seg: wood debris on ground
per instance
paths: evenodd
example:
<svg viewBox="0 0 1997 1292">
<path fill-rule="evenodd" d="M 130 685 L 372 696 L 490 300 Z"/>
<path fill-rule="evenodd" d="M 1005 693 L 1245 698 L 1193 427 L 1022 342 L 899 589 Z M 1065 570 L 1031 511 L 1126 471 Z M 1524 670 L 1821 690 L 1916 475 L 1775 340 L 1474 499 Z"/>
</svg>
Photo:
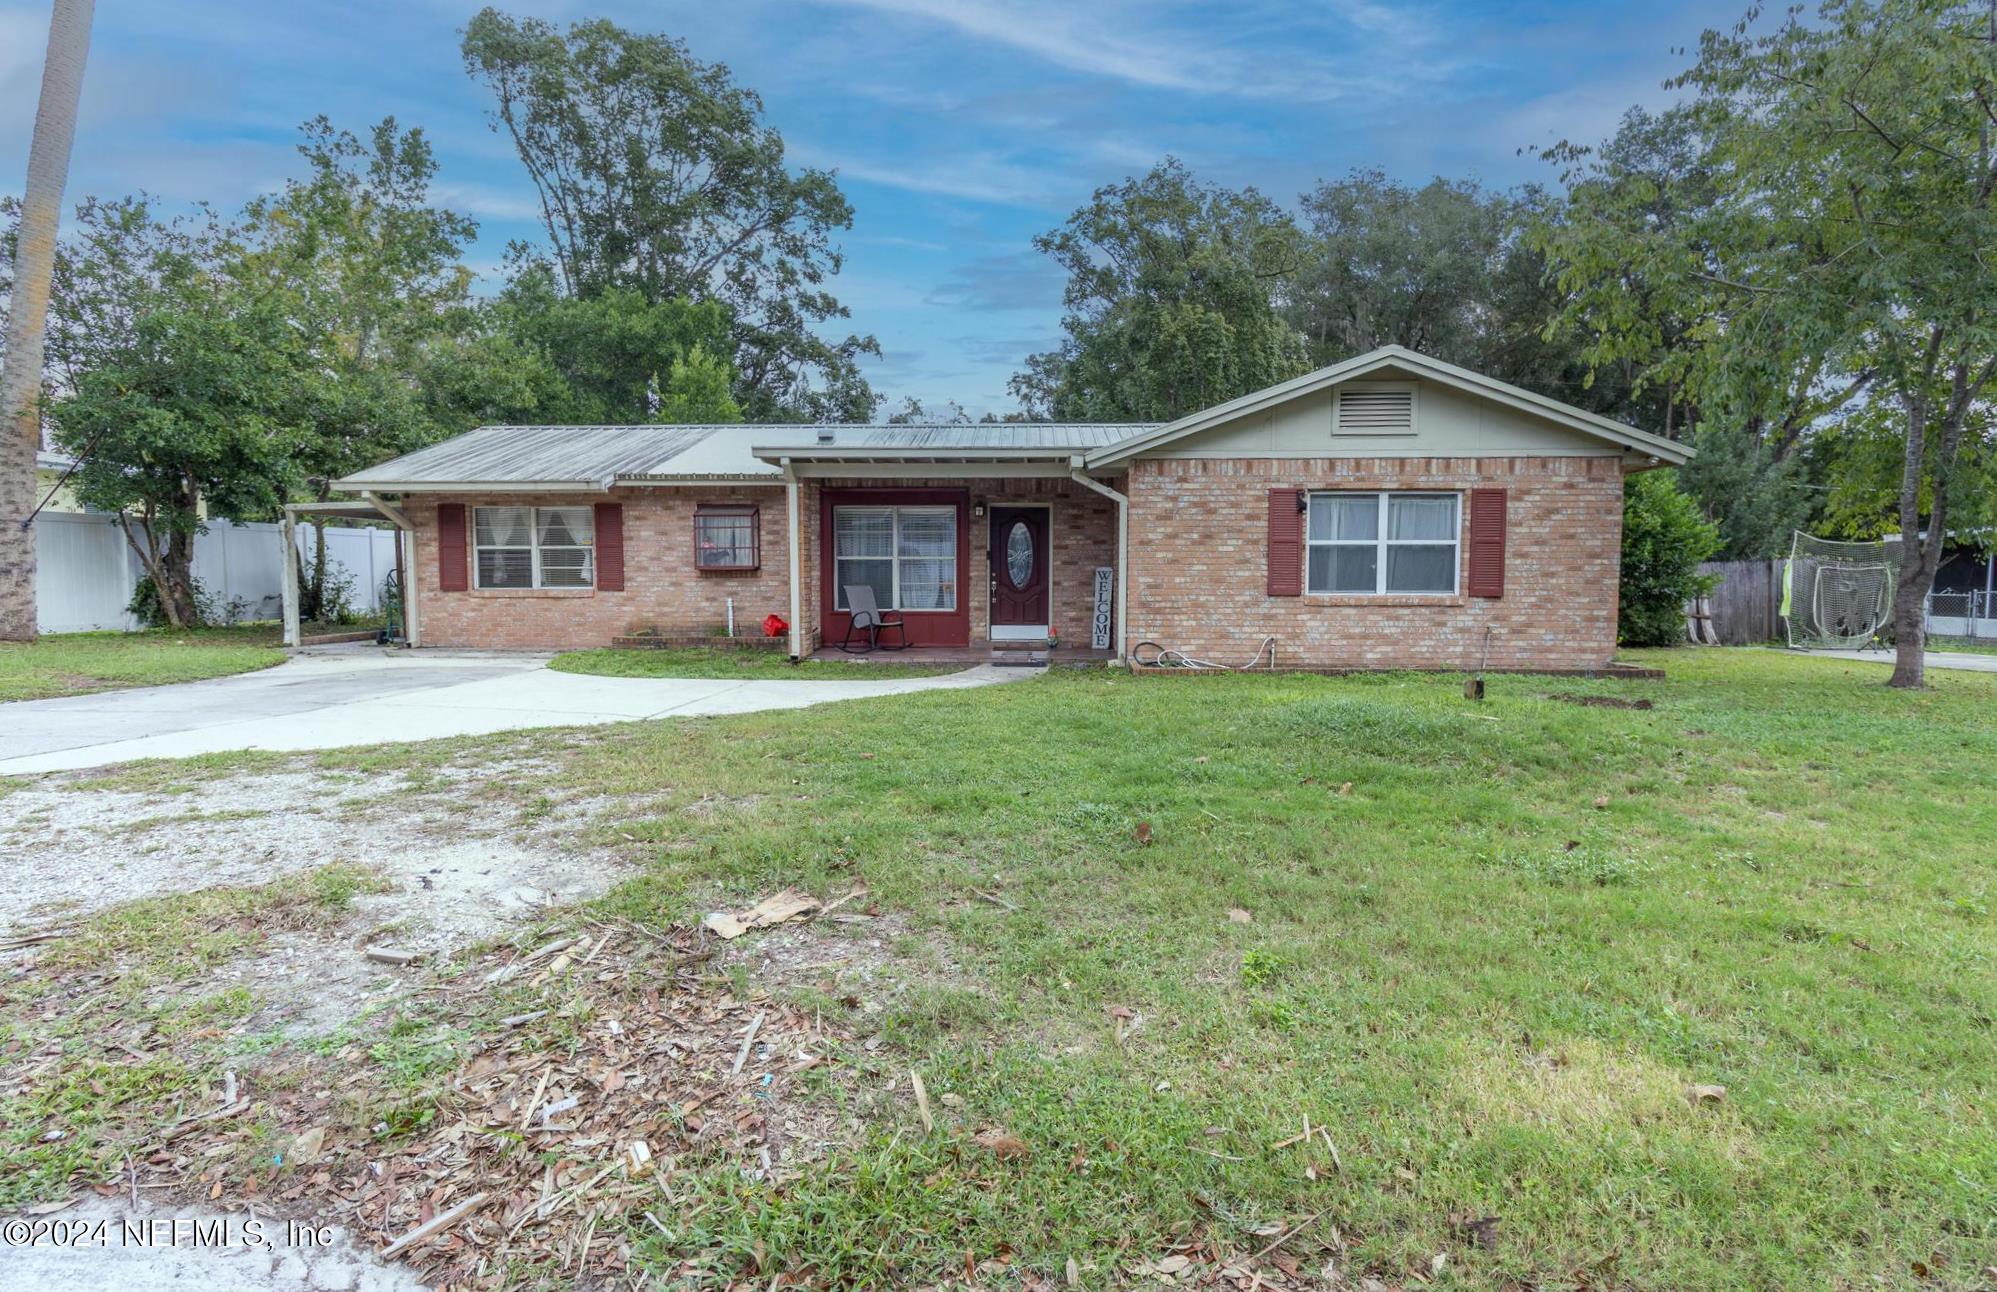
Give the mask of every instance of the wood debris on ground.
<svg viewBox="0 0 1997 1292">
<path fill-rule="evenodd" d="M 711 912 L 703 922 L 705 928 L 724 940 L 732 940 L 748 932 L 807 917 L 819 911 L 822 905 L 817 899 L 792 888 L 785 888 L 738 915 L 725 912 Z"/>
<path fill-rule="evenodd" d="M 1191 1232 L 1160 1254 L 1119 1263 L 1118 1272 L 1128 1284 L 1233 1290 L 1237 1292 L 1301 1292 L 1318 1289 L 1367 1287 L 1373 1280 L 1348 1275 L 1340 1258 L 1346 1244 L 1336 1228 L 1315 1236 L 1306 1234 L 1325 1213 L 1320 1212 L 1288 1224 L 1273 1224 L 1236 1235 L 1237 1241 L 1228 1241 L 1219 1229 Z"/>
<path fill-rule="evenodd" d="M 793 1082 L 805 1071 L 842 1063 L 852 1038 L 831 1020 L 769 1000 L 740 999 L 707 966 L 713 947 L 706 932 L 599 926 L 573 938 L 499 953 L 505 963 L 462 966 L 431 989 L 446 1014 L 491 1020 L 460 1050 L 461 1062 L 420 1092 L 397 1087 L 366 1041 L 241 1077 L 239 1098 L 173 1119 L 133 1158 L 132 1179 L 95 1185 L 106 1195 L 137 1189 L 339 1223 L 376 1250 L 395 1254 L 438 1287 L 477 1288 L 552 1276 L 564 1285 L 626 1284 L 634 1235 L 653 1226 L 644 1213 L 673 1216 L 675 1174 L 720 1165 L 780 1185 L 824 1143 L 821 1102 L 792 1099 Z"/>
</svg>

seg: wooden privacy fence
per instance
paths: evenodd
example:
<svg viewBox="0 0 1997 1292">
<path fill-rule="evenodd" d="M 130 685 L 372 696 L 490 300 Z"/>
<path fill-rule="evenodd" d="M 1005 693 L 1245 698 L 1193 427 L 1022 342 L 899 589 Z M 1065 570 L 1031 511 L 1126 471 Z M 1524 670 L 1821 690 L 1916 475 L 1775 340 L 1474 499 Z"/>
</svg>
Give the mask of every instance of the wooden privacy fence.
<svg viewBox="0 0 1997 1292">
<path fill-rule="evenodd" d="M 1720 582 L 1709 597 L 1713 626 L 1721 644 L 1732 645 L 1758 644 L 1782 637 L 1781 604 L 1782 561 L 1770 559 L 1707 562 L 1698 567 L 1701 574 L 1720 576 Z"/>
</svg>

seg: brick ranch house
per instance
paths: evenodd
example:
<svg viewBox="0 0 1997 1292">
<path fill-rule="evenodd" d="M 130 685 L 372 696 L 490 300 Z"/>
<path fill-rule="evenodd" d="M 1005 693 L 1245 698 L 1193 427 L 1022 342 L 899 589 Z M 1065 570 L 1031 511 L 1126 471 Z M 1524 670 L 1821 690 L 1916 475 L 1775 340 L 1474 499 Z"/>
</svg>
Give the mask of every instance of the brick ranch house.
<svg viewBox="0 0 1997 1292">
<path fill-rule="evenodd" d="M 905 617 L 914 646 L 970 648 L 1046 640 L 1121 660 L 1146 641 L 1206 659 L 1243 663 L 1270 637 L 1282 667 L 1452 669 L 1476 666 L 1487 642 L 1494 670 L 1594 670 L 1609 663 L 1616 646 L 1623 479 L 1627 473 L 1685 462 L 1690 450 L 1664 439 L 1399 347 L 1387 347 L 1167 424 L 486 427 L 348 476 L 337 487 L 357 499 L 319 507 L 388 517 L 403 529 L 409 638 L 420 645 L 485 648 L 591 648 L 632 633 L 712 635 L 732 611 L 738 633 L 759 635 L 766 615 L 781 617 L 791 657 L 840 642 L 848 627 L 845 587 L 864 583 Z"/>
</svg>

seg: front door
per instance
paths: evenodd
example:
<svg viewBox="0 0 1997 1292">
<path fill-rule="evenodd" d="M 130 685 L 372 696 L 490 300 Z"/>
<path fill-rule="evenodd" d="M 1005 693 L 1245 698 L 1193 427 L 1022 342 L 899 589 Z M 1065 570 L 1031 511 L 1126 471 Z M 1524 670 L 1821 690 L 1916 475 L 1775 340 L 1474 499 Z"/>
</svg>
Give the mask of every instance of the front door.
<svg viewBox="0 0 1997 1292">
<path fill-rule="evenodd" d="M 1049 626 L 1050 564 L 1048 545 L 1048 510 L 1043 507 L 995 507 L 991 508 L 991 635 L 994 640 L 1044 637 Z"/>
</svg>

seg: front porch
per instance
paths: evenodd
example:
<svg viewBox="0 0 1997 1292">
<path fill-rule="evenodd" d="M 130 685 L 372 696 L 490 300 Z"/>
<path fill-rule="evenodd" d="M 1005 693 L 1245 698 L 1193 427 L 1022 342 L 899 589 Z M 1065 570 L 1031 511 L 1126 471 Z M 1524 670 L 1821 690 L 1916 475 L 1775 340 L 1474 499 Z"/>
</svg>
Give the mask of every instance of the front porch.
<svg viewBox="0 0 1997 1292">
<path fill-rule="evenodd" d="M 861 588 L 905 626 L 885 639 L 910 649 L 888 654 L 912 662 L 965 663 L 1091 664 L 1116 658 L 1122 509 L 1115 486 L 1077 477 L 1078 471 L 1025 463 L 947 474 L 944 464 L 926 465 L 925 475 L 897 472 L 884 463 L 832 475 L 793 461 L 803 542 L 798 556 L 795 593 L 802 619 L 801 653 L 813 658 L 854 658 L 839 649 L 849 635 L 851 593 Z M 1058 634 L 1059 645 L 1050 652 L 1045 643 Z"/>
</svg>

